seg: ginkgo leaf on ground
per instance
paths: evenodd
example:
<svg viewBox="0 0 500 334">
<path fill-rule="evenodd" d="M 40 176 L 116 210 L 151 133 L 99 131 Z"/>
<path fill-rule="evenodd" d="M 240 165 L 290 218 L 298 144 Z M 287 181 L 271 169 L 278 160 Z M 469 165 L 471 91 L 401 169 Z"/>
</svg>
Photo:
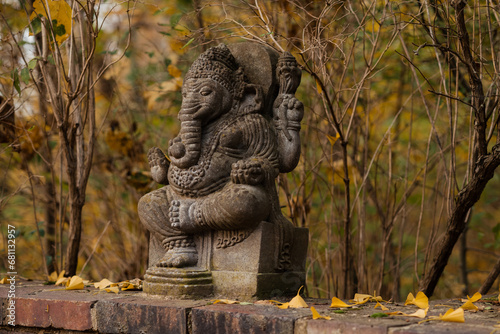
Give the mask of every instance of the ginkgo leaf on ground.
<svg viewBox="0 0 500 334">
<path fill-rule="evenodd" d="M 72 277 L 71 278 L 67 284 L 66 290 L 76 290 L 83 289 L 84 287 L 84 283 L 82 278 L 76 275 Z"/>
<path fill-rule="evenodd" d="M 7 277 L 5 277 L 0 280 L 0 284 L 9 284 L 10 282 Z"/>
<path fill-rule="evenodd" d="M 143 289 L 141 287 L 137 285 L 132 283 L 128 283 L 128 285 L 125 285 L 121 287 L 122 292 L 123 291 L 128 290 L 139 290 Z"/>
<path fill-rule="evenodd" d="M 105 278 L 106 279 L 102 279 L 100 282 L 94 283 L 94 287 L 99 289 L 102 290 L 110 286 L 114 283 L 109 280 Z"/>
<path fill-rule="evenodd" d="M 444 315 L 440 315 L 436 317 L 432 317 L 426 320 L 429 320 L 427 321 L 437 320 L 449 322 L 457 322 L 461 323 L 465 322 L 464 315 L 464 309 L 460 307 L 455 310 L 454 311 L 451 307 Z"/>
<path fill-rule="evenodd" d="M 413 317 L 420 318 L 422 319 L 426 317 L 428 310 L 428 308 L 424 309 L 420 309 L 413 313 L 409 314 L 407 314 L 401 311 L 390 312 L 386 313 L 387 315 L 402 316 Z"/>
<path fill-rule="evenodd" d="M 358 305 L 363 304 L 369 301 L 379 302 L 383 301 L 382 297 L 380 296 L 376 296 L 376 295 L 375 291 L 373 295 L 366 294 L 362 294 L 356 293 L 353 299 L 349 301 Z"/>
<path fill-rule="evenodd" d="M 330 306 L 330 308 L 346 308 L 354 306 L 355 305 L 351 305 L 347 304 L 338 298 L 336 297 L 332 297 L 332 302 Z"/>
<path fill-rule="evenodd" d="M 48 282 L 55 282 L 55 285 L 58 285 L 65 282 L 70 279 L 64 277 L 65 271 L 66 270 L 62 270 L 58 275 L 56 271 L 55 271 L 51 273 L 48 277 Z"/>
<path fill-rule="evenodd" d="M 312 313 L 312 316 L 314 320 L 320 319 L 331 320 L 331 317 L 329 316 L 323 316 L 318 313 L 316 309 L 312 306 L 311 305 L 310 309 Z"/>
<path fill-rule="evenodd" d="M 477 292 L 471 297 L 470 298 L 467 294 L 467 301 L 460 307 L 465 310 L 477 311 L 478 309 L 479 308 L 475 305 L 473 303 L 481 299 L 482 295 L 478 292 Z"/>
<path fill-rule="evenodd" d="M 235 300 L 223 299 L 218 299 L 213 301 L 213 304 L 239 304 L 240 302 Z"/>
<path fill-rule="evenodd" d="M 387 311 L 385 310 L 389 310 L 387 307 L 381 304 L 379 304 L 381 303 L 377 301 L 377 303 L 374 307 L 375 310 L 378 306 L 379 308 L 380 306 L 381 310 Z"/>
<path fill-rule="evenodd" d="M 48 282 L 56 282 L 58 278 L 58 275 L 56 271 L 53 271 L 48 277 Z"/>
<path fill-rule="evenodd" d="M 425 309 L 429 307 L 428 297 L 421 291 L 417 293 L 416 297 L 415 298 L 411 292 L 410 292 L 406 300 L 405 305 L 415 305 L 421 309 Z"/>
<path fill-rule="evenodd" d="M 119 293 L 119 287 L 117 286 L 113 286 L 111 287 L 103 289 L 107 292 L 113 292 L 117 294 Z"/>
<path fill-rule="evenodd" d="M 61 274 L 64 275 L 64 271 L 59 275 L 59 276 L 55 284 L 56 286 L 61 285 L 67 285 L 67 284 L 70 279 L 71 278 L 67 277 L 61 276 Z"/>
<path fill-rule="evenodd" d="M 277 307 L 281 309 L 294 308 L 307 308 L 308 306 L 304 299 L 300 296 L 300 292 L 303 287 L 302 285 L 298 290 L 297 294 L 290 302 L 282 303 Z M 277 301 L 272 301 L 275 302 Z M 279 303 L 281 302 L 276 302 Z"/>
</svg>

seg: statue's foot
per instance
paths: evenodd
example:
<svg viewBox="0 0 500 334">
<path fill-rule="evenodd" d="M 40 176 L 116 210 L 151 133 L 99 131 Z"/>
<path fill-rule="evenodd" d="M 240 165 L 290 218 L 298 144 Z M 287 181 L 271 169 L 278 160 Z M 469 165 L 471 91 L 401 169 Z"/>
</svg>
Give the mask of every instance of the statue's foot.
<svg viewBox="0 0 500 334">
<path fill-rule="evenodd" d="M 196 266 L 198 261 L 198 255 L 194 247 L 177 247 L 169 250 L 167 252 L 163 257 L 156 265 L 158 267 L 171 267 L 178 268 Z"/>
</svg>

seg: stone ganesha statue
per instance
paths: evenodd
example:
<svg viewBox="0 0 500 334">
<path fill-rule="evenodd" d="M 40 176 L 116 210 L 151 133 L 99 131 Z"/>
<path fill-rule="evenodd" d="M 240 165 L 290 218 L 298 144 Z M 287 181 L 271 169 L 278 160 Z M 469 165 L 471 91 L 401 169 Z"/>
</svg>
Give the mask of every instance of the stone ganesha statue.
<svg viewBox="0 0 500 334">
<path fill-rule="evenodd" d="M 294 57 L 287 52 L 279 57 L 273 69 L 273 83 L 264 89 L 259 83 L 250 82 L 244 70 L 226 45 L 222 44 L 202 53 L 186 74 L 182 89 L 182 104 L 178 116 L 181 125 L 179 135 L 169 142 L 168 157 L 157 147 L 150 149 L 148 156 L 152 176 L 155 181 L 166 186 L 145 195 L 140 200 L 138 206 L 140 220 L 163 246 L 165 254 L 153 265 L 158 268 L 186 268 L 199 266 L 199 250 L 196 246 L 196 236 L 212 231 L 252 231 L 263 221 L 274 224 L 276 238 L 275 271 L 287 271 L 290 267 L 290 250 L 292 246 L 294 226 L 281 214 L 275 182 L 279 172 L 288 172 L 296 167 L 300 154 L 300 122 L 303 116 L 303 104 L 293 96 L 300 82 L 301 72 Z M 269 49 L 272 57 L 275 52 Z"/>
</svg>

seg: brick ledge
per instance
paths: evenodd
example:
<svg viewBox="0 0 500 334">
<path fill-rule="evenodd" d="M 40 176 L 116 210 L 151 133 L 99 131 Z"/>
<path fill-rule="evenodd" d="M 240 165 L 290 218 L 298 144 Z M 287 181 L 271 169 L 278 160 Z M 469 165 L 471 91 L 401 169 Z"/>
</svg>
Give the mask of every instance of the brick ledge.
<svg viewBox="0 0 500 334">
<path fill-rule="evenodd" d="M 310 309 L 295 309 L 281 310 L 274 306 L 260 305 L 211 305 L 209 300 L 190 301 L 186 300 L 170 300 L 160 297 L 153 298 L 141 292 L 127 291 L 118 294 L 102 292 L 92 288 L 72 291 L 50 291 L 57 287 L 44 285 L 40 282 L 23 282 L 16 286 L 16 326 L 9 326 L 7 316 L 9 301 L 7 297 L 8 286 L 0 286 L 0 296 L 2 303 L 2 319 L 0 333 L 119 333 L 185 333 L 200 334 L 223 333 L 288 333 L 292 334 L 349 333 L 399 334 L 452 333 L 456 334 L 469 333 L 487 334 L 492 332 L 497 324 L 500 308 L 497 304 L 489 310 L 476 313 L 466 313 L 466 324 L 453 323 L 429 322 L 419 325 L 417 319 L 407 318 L 370 318 L 369 315 L 376 312 L 370 304 L 342 314 L 333 313 L 328 307 L 328 300 L 307 299 L 308 304 L 313 305 L 322 314 L 329 314 L 333 320 L 312 320 Z M 452 307 L 457 307 L 461 304 L 459 300 L 433 301 L 432 311 L 437 314 L 446 312 L 447 306 L 438 307 L 442 303 Z M 391 309 L 404 309 L 402 305 L 394 304 Z"/>
</svg>

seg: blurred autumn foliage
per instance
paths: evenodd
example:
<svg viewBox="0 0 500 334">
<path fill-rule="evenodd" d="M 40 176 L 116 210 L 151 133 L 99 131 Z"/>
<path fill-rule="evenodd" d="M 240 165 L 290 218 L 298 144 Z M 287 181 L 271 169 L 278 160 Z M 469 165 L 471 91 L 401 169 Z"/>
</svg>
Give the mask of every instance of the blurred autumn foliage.
<svg viewBox="0 0 500 334">
<path fill-rule="evenodd" d="M 176 114 L 180 106 L 182 77 L 196 56 L 211 45 L 251 40 L 294 55 L 305 71 L 297 95 L 306 107 L 302 130 L 302 156 L 296 171 L 278 178 L 284 213 L 297 225 L 310 228 L 307 289 L 310 297 L 352 296 L 355 292 L 376 292 L 385 298 L 397 300 L 420 287 L 438 297 L 455 296 L 478 290 L 500 256 L 500 177 L 498 171 L 480 180 L 484 187 L 473 186 L 475 178 L 491 159 L 494 166 L 494 146 L 499 143 L 499 64 L 498 42 L 499 7 L 490 1 L 405 1 L 213 0 L 172 0 L 137 2 L 86 2 L 88 19 L 77 22 L 62 11 L 52 26 L 53 36 L 41 36 L 48 15 L 33 16 L 31 4 L 7 0 L 0 5 L 0 167 L 0 217 L 3 242 L 0 248 L 0 270 L 6 270 L 6 224 L 16 225 L 17 270 L 23 277 L 38 278 L 65 267 L 71 217 L 71 180 L 65 171 L 72 151 L 65 149 L 53 100 L 44 92 L 46 79 L 68 71 L 73 45 L 76 49 L 79 39 L 72 39 L 73 33 L 89 24 L 95 33 L 93 53 L 88 55 L 92 65 L 85 88 L 67 108 L 69 121 L 79 109 L 89 110 L 91 90 L 95 107 L 95 140 L 90 151 L 90 113 L 83 112 L 81 120 L 67 140 L 82 139 L 82 155 L 91 168 L 83 199 L 81 239 L 76 273 L 97 281 L 106 276 L 114 282 L 144 275 L 147 266 L 148 236 L 138 219 L 136 205 L 142 195 L 158 187 L 150 177 L 145 152 L 152 146 L 165 147 L 178 130 Z M 428 283 L 441 250 L 453 250 L 435 289 Z M 65 96 L 78 86 L 69 79 L 58 94 Z M 469 186 L 479 191 L 480 199 L 468 198 Z M 67 2 L 74 14 L 82 4 Z M 40 74 L 41 62 L 47 65 L 46 78 Z M 460 240 L 443 241 L 454 232 Z M 460 211 L 462 196 L 469 200 Z M 43 56 L 43 37 L 48 51 Z M 86 68 L 83 61 L 74 70 Z"/>
</svg>

